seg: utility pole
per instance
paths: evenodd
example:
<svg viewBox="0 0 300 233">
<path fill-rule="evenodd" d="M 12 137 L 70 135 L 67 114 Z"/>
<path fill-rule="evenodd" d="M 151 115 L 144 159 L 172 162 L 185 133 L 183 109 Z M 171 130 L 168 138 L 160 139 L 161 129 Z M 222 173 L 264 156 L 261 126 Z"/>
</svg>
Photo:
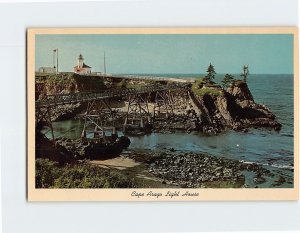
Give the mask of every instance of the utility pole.
<svg viewBox="0 0 300 233">
<path fill-rule="evenodd" d="M 57 53 L 56 55 L 57 55 L 56 59 L 57 57 L 57 64 L 56 69 L 57 67 L 57 74 L 58 72 L 58 48 L 56 49 Z"/>
<path fill-rule="evenodd" d="M 106 74 L 106 63 L 105 58 L 106 60 L 105 54 L 105 50 L 104 52 L 104 74 Z"/>
</svg>

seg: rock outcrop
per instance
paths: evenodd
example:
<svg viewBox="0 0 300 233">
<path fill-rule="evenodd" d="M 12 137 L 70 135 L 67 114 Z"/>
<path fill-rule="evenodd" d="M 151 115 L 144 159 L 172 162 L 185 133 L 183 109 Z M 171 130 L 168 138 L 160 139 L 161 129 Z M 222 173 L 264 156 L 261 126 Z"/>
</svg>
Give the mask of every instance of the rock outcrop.
<svg viewBox="0 0 300 233">
<path fill-rule="evenodd" d="M 57 138 L 53 141 L 47 138 L 41 133 L 37 131 L 36 140 L 36 158 L 46 158 L 57 162 L 62 165 L 67 163 L 71 163 L 80 160 L 88 159 L 93 160 L 99 160 L 116 157 L 126 148 L 130 145 L 130 139 L 125 136 L 118 137 L 117 135 L 113 136 L 100 139 L 70 139 L 61 137 Z"/>
<path fill-rule="evenodd" d="M 245 130 L 251 127 L 262 127 L 269 128 L 279 131 L 281 128 L 281 124 L 275 119 L 275 115 L 265 106 L 260 104 L 255 103 L 254 99 L 246 83 L 239 80 L 226 90 L 220 90 L 220 95 L 205 94 L 202 96 L 198 96 L 192 92 L 190 95 L 192 100 L 201 112 L 199 117 L 203 132 L 208 134 L 221 132 L 224 128 L 230 128 L 236 130 Z"/>
<path fill-rule="evenodd" d="M 54 74 L 49 74 L 45 76 L 39 77 L 41 76 L 36 75 L 36 99 L 42 98 L 46 95 L 50 95 L 65 94 L 81 92 L 91 92 L 96 91 L 103 90 L 107 89 L 104 80 L 101 76 L 85 76 L 73 73 L 68 73 L 64 73 Z"/>
<path fill-rule="evenodd" d="M 239 80 L 235 82 L 228 88 L 227 92 L 229 93 L 236 98 L 237 101 L 247 101 L 254 102 L 254 99 L 248 87 L 247 83 L 246 83 L 243 81 Z"/>
</svg>

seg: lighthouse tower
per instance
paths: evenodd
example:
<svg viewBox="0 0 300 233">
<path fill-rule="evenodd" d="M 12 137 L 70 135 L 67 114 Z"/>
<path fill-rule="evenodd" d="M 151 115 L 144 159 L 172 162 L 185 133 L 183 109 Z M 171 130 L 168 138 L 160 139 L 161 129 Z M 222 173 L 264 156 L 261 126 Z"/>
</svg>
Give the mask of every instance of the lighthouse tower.
<svg viewBox="0 0 300 233">
<path fill-rule="evenodd" d="M 81 53 L 78 58 L 78 68 L 83 68 L 83 63 L 84 65 L 83 61 L 84 59 Z"/>
</svg>

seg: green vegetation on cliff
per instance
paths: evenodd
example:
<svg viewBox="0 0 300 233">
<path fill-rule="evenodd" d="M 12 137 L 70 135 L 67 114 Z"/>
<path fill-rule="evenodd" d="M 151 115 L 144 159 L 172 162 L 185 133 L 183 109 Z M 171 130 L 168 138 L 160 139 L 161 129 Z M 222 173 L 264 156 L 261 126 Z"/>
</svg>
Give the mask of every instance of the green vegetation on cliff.
<svg viewBox="0 0 300 233">
<path fill-rule="evenodd" d="M 219 90 L 212 88 L 201 88 L 203 89 L 194 90 L 193 88 L 194 93 L 199 96 L 204 96 L 206 94 L 214 95 L 215 96 L 219 96 L 220 94 L 220 90 Z"/>
<path fill-rule="evenodd" d="M 213 87 L 215 85 L 212 83 L 207 83 L 204 78 L 198 78 L 192 85 L 192 91 L 198 96 L 204 96 L 206 94 L 214 95 L 215 96 L 219 96 L 221 92 L 221 90 L 215 87 Z M 210 87 L 211 85 L 212 87 Z"/>
<path fill-rule="evenodd" d="M 105 169 L 98 166 L 85 163 L 77 163 L 73 165 L 70 164 L 63 167 L 58 166 L 58 163 L 55 162 L 48 159 L 36 159 L 36 188 L 133 188 L 136 186 L 133 178 L 127 176 L 120 171 L 113 169 Z"/>
<path fill-rule="evenodd" d="M 152 85 L 158 83 L 157 81 L 149 80 L 143 80 L 135 79 L 137 80 L 131 79 L 123 79 L 115 85 L 115 88 L 119 88 L 117 89 L 124 88 L 129 88 L 138 89 L 144 86 Z"/>
<path fill-rule="evenodd" d="M 106 89 L 103 78 L 98 76 L 79 75 L 74 73 L 61 73 L 57 74 L 49 74 L 48 76 L 44 77 L 43 76 L 44 84 L 44 94 L 57 94 L 63 93 L 86 92 L 91 92 Z"/>
</svg>

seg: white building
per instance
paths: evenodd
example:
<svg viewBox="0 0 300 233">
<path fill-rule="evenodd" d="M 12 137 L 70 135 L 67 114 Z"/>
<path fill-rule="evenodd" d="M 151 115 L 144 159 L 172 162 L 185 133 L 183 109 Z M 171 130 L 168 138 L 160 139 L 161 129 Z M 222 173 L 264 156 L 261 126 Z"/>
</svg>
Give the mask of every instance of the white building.
<svg viewBox="0 0 300 233">
<path fill-rule="evenodd" d="M 38 71 L 38 72 L 43 73 L 56 73 L 56 68 L 54 67 L 40 67 Z"/>
<path fill-rule="evenodd" d="M 80 54 L 78 58 L 78 63 L 74 68 L 74 73 L 81 74 L 91 74 L 91 67 L 87 65 L 83 62 L 84 59 L 82 55 Z"/>
</svg>

